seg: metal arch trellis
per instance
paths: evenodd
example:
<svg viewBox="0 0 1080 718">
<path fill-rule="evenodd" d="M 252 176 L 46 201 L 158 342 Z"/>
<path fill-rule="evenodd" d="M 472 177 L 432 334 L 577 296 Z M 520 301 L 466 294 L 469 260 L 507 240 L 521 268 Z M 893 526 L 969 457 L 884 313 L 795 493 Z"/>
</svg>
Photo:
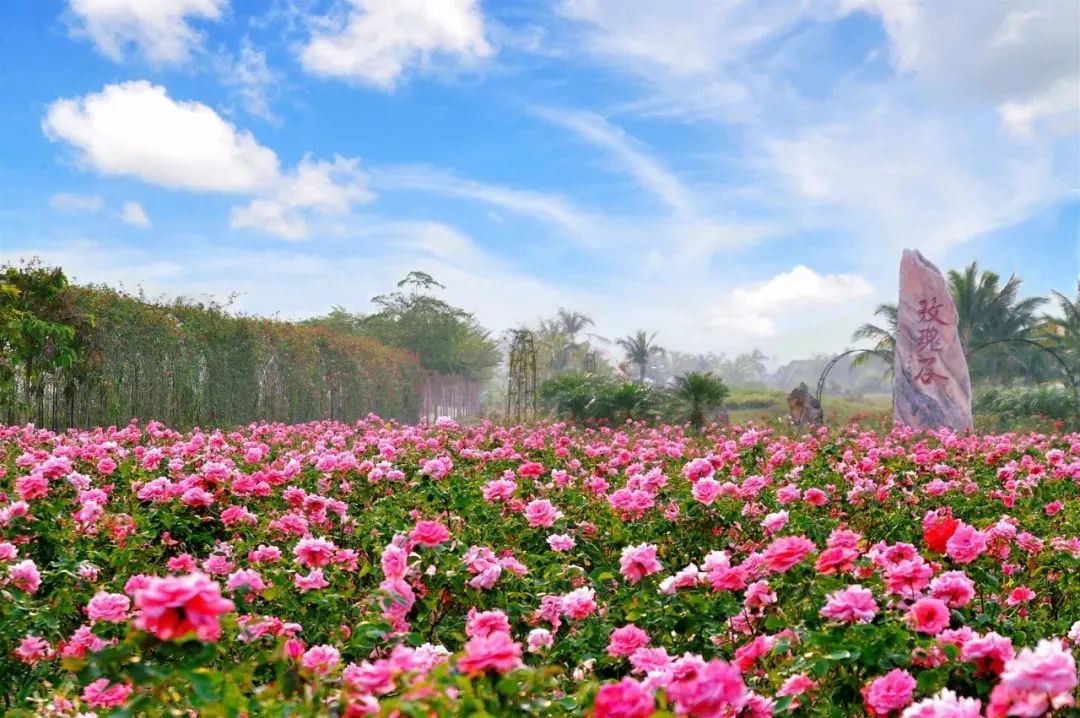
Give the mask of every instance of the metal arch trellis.
<svg viewBox="0 0 1080 718">
<path fill-rule="evenodd" d="M 531 418 L 535 419 L 537 415 L 537 377 L 535 340 L 531 331 L 523 329 L 514 332 L 510 350 L 508 373 L 507 408 L 507 418 L 519 422 Z"/>
<path fill-rule="evenodd" d="M 825 367 L 819 377 L 815 392 L 816 401 L 820 404 L 824 389 L 827 376 L 840 360 L 848 355 L 869 353 L 877 356 L 887 363 L 891 368 L 893 365 L 893 358 L 891 354 L 885 350 L 873 349 L 852 349 L 839 354 L 831 359 Z"/>
<path fill-rule="evenodd" d="M 1061 367 L 1073 395 L 1074 430 L 1080 431 L 1080 387 L 1072 370 L 1067 363 L 1056 351 L 1045 345 L 1030 339 L 1022 338 L 1005 338 L 990 341 L 975 347 L 965 353 L 965 359 L 969 360 L 976 353 L 986 348 L 996 345 L 1010 343 L 1025 344 L 1030 345 L 1042 350 L 1054 358 Z"/>
</svg>

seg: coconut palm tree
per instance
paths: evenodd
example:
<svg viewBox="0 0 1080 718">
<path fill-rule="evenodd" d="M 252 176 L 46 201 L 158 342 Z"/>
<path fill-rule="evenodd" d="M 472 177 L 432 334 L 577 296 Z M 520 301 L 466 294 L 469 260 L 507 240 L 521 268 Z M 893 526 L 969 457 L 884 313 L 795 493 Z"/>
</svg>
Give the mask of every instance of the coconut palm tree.
<svg viewBox="0 0 1080 718">
<path fill-rule="evenodd" d="M 883 303 L 878 305 L 875 309 L 874 315 L 881 318 L 884 322 L 877 324 L 868 322 L 857 328 L 852 337 L 852 341 L 870 340 L 874 342 L 873 349 L 886 354 L 891 358 L 895 349 L 896 336 L 898 323 L 898 310 L 896 304 Z M 850 364 L 854 367 L 860 366 L 870 360 L 871 354 L 864 353 L 857 356 Z"/>
<path fill-rule="evenodd" d="M 1060 292 L 1052 291 L 1059 304 L 1062 316 L 1044 315 L 1042 330 L 1047 342 L 1062 353 L 1075 369 L 1080 369 L 1080 283 L 1078 281 L 1075 300 L 1071 300 Z"/>
<path fill-rule="evenodd" d="M 720 378 L 716 377 L 710 372 L 688 372 L 675 378 L 675 383 L 671 390 L 671 395 L 681 413 L 696 431 L 700 431 L 709 412 L 721 407 L 729 389 Z"/>
<path fill-rule="evenodd" d="M 639 366 L 639 379 L 643 383 L 645 379 L 648 364 L 652 356 L 663 354 L 665 350 L 654 343 L 656 333 L 648 334 L 643 330 L 639 330 L 634 334 L 616 340 L 617 345 L 623 349 L 628 363 Z"/>
<path fill-rule="evenodd" d="M 751 352 L 743 353 L 735 357 L 733 369 L 740 382 L 744 384 L 753 384 L 761 381 L 766 371 L 765 362 L 767 356 L 759 349 L 755 348 Z"/>
<path fill-rule="evenodd" d="M 973 352 L 985 345 L 1005 340 L 1030 338 L 1037 324 L 1036 310 L 1048 300 L 1042 297 L 1019 298 L 1022 279 L 1013 274 L 1003 286 L 999 286 L 1000 278 L 996 273 L 979 269 L 977 262 L 973 262 L 961 271 L 951 270 L 948 274 L 950 288 L 958 313 L 957 327 L 961 343 L 966 351 Z M 1029 376 L 1040 373 L 1044 370 L 1042 353 L 1033 347 L 1018 343 L 1003 343 L 978 352 L 971 357 L 972 373 L 1006 381 L 1018 376 Z"/>
<path fill-rule="evenodd" d="M 576 346 L 576 336 L 587 327 L 594 324 L 593 319 L 587 315 L 576 311 L 570 311 L 561 307 L 557 310 L 556 323 L 568 339 L 571 346 Z"/>
</svg>

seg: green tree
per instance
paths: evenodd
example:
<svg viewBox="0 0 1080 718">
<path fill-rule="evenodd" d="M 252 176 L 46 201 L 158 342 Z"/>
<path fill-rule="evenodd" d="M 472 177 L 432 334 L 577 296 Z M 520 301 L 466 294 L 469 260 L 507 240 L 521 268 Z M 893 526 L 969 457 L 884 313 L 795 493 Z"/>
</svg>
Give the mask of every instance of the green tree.
<svg viewBox="0 0 1080 718">
<path fill-rule="evenodd" d="M 655 343 L 656 333 L 648 334 L 643 330 L 638 330 L 636 333 L 616 340 L 616 344 L 623 349 L 628 363 L 639 366 L 639 381 L 644 383 L 649 362 L 653 356 L 664 354 L 665 350 Z"/>
<path fill-rule="evenodd" d="M 710 413 L 723 406 L 723 402 L 728 393 L 728 388 L 720 378 L 716 377 L 710 372 L 689 372 L 677 377 L 670 391 L 677 414 L 684 418 L 696 431 L 700 431 Z"/>
<path fill-rule="evenodd" d="M 1080 282 L 1078 282 L 1075 299 L 1070 299 L 1060 292 L 1052 291 L 1053 295 L 1057 300 L 1062 316 L 1044 315 L 1040 332 L 1047 343 L 1064 354 L 1066 359 L 1075 370 L 1080 370 Z"/>
<path fill-rule="evenodd" d="M 432 295 L 433 290 L 445 288 L 427 273 L 415 271 L 410 273 L 397 284 L 399 291 L 374 297 L 372 301 L 380 310 L 359 321 L 360 331 L 389 345 L 407 350 L 416 355 L 424 369 L 476 379 L 486 379 L 500 358 L 497 344 L 471 313 L 451 305 Z"/>
<path fill-rule="evenodd" d="M 613 386 L 609 386 L 607 391 L 596 397 L 594 413 L 597 418 L 604 418 L 620 423 L 633 419 L 647 418 L 654 405 L 654 393 L 648 386 L 630 381 L 623 381 Z"/>
<path fill-rule="evenodd" d="M 41 402 L 45 385 L 43 378 L 47 373 L 72 366 L 77 354 L 77 337 L 66 295 L 68 280 L 61 269 L 44 267 L 32 261 L 19 267 L 7 266 L 0 277 L 0 344 L 4 350 L 0 373 L 0 382 L 10 402 L 17 396 L 16 382 L 21 380 L 23 408 L 29 409 L 36 400 Z"/>
</svg>

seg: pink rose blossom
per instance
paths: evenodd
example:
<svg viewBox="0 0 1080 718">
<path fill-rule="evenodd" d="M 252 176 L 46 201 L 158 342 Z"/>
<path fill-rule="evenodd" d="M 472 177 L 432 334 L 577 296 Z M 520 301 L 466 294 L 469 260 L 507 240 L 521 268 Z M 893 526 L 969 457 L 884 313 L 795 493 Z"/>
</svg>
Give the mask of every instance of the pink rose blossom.
<svg viewBox="0 0 1080 718">
<path fill-rule="evenodd" d="M 417 522 L 410 534 L 410 538 L 418 544 L 428 547 L 435 547 L 448 540 L 450 536 L 448 529 L 437 521 L 433 520 L 424 520 Z"/>
<path fill-rule="evenodd" d="M 476 636 L 467 641 L 464 648 L 464 656 L 457 661 L 458 670 L 468 675 L 472 675 L 490 671 L 506 673 L 520 665 L 521 647 L 507 632 L 497 632 L 482 636 Z"/>
<path fill-rule="evenodd" d="M 122 622 L 126 620 L 131 603 L 130 599 L 122 594 L 116 594 L 100 591 L 91 598 L 86 607 L 86 613 L 92 622 L 102 621 L 109 622 Z"/>
<path fill-rule="evenodd" d="M 110 684 L 108 679 L 103 678 L 94 681 L 85 687 L 81 695 L 82 700 L 90 706 L 96 708 L 115 708 L 124 704 L 133 690 L 131 684 L 121 683 Z"/>
<path fill-rule="evenodd" d="M 950 558 L 958 563 L 965 564 L 975 561 L 987 548 L 987 536 L 982 532 L 967 524 L 961 522 L 948 540 L 946 546 L 946 553 Z"/>
<path fill-rule="evenodd" d="M 867 623 L 873 620 L 879 609 L 871 591 L 859 585 L 855 584 L 834 592 L 826 597 L 826 604 L 819 612 L 823 617 L 847 623 Z"/>
<path fill-rule="evenodd" d="M 327 645 L 319 645 L 308 649 L 303 655 L 301 662 L 301 666 L 305 669 L 319 676 L 326 676 L 337 666 L 340 661 L 340 652 L 334 647 Z"/>
<path fill-rule="evenodd" d="M 947 628 L 950 622 L 950 615 L 948 606 L 938 598 L 921 598 L 910 607 L 907 616 L 909 625 L 920 633 L 935 635 Z"/>
<path fill-rule="evenodd" d="M 656 559 L 657 547 L 652 544 L 642 544 L 638 546 L 629 546 L 623 549 L 620 560 L 620 573 L 629 580 L 630 584 L 637 584 L 645 577 L 656 573 L 662 570 L 662 564 Z"/>
<path fill-rule="evenodd" d="M 884 715 L 906 708 L 912 701 L 913 693 L 916 686 L 916 680 L 910 673 L 903 669 L 897 668 L 882 676 L 874 679 L 862 690 L 865 705 L 876 714 Z"/>
<path fill-rule="evenodd" d="M 609 637 L 607 652 L 610 657 L 628 657 L 650 642 L 649 634 L 631 623 L 613 630 Z"/>
<path fill-rule="evenodd" d="M 651 692 L 643 685 L 632 678 L 626 677 L 616 684 L 604 684 L 598 692 L 594 702 L 592 715 L 596 718 L 647 718 L 653 714 L 655 709 L 655 700 Z"/>
<path fill-rule="evenodd" d="M 161 640 L 168 641 L 193 634 L 203 641 L 216 641 L 220 635 L 219 616 L 232 611 L 235 604 L 221 596 L 219 585 L 203 574 L 193 573 L 182 577 L 151 578 L 146 587 L 135 593 L 135 605 L 139 612 L 135 622 L 135 627 L 149 632 Z"/>
<path fill-rule="evenodd" d="M 535 528 L 540 527 L 549 527 L 553 525 L 557 519 L 562 516 L 562 512 L 557 509 L 551 502 L 546 499 L 535 499 L 527 505 L 524 512 L 528 525 Z"/>
</svg>

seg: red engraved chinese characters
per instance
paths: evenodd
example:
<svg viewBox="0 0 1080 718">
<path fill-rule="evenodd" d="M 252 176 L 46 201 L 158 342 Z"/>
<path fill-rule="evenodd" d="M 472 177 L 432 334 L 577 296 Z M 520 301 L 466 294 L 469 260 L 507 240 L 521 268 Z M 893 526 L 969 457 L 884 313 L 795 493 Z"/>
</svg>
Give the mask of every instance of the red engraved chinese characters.
<svg viewBox="0 0 1080 718">
<path fill-rule="evenodd" d="M 939 313 L 944 307 L 936 297 L 919 300 L 918 318 L 922 325 L 916 338 L 916 352 L 919 364 L 919 369 L 914 379 L 924 384 L 931 384 L 937 379 L 948 379 L 946 375 L 938 373 L 935 368 L 939 355 L 943 348 L 939 326 L 948 326 L 947 322 L 941 318 Z"/>
</svg>

